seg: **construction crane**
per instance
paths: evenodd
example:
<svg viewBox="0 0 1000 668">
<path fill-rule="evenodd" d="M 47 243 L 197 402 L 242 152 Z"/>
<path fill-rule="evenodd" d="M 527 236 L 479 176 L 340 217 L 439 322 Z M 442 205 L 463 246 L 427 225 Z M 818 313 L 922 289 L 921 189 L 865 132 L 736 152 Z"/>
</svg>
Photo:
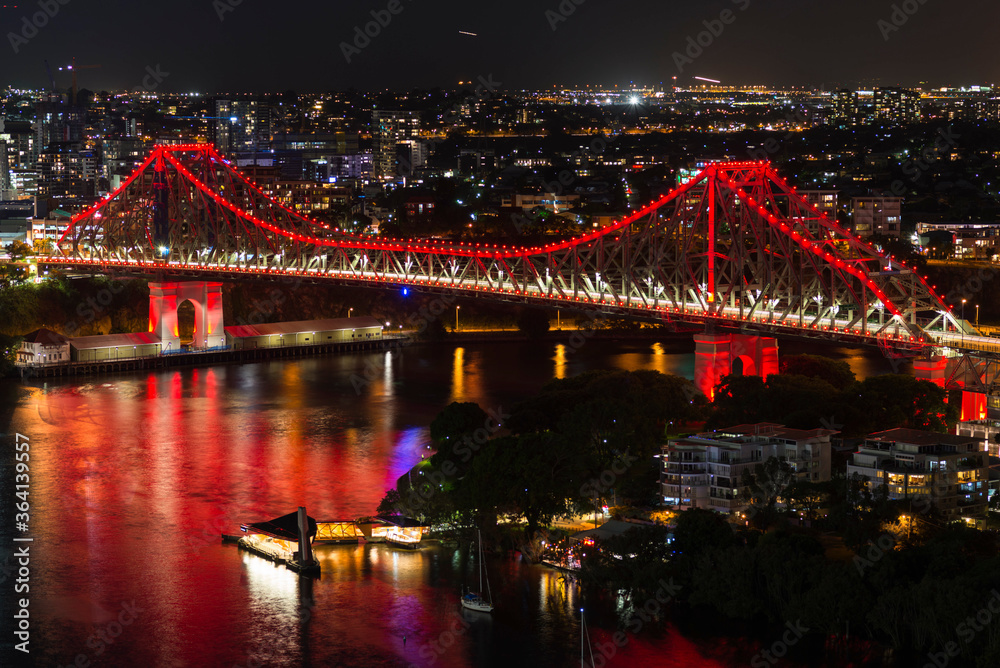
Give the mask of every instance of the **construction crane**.
<svg viewBox="0 0 1000 668">
<path fill-rule="evenodd" d="M 77 100 L 77 70 L 84 69 L 91 69 L 100 68 L 102 65 L 84 65 L 80 66 L 76 65 L 74 57 L 71 65 L 64 67 L 60 67 L 58 71 L 72 71 L 72 91 L 71 104 L 76 106 Z"/>
</svg>

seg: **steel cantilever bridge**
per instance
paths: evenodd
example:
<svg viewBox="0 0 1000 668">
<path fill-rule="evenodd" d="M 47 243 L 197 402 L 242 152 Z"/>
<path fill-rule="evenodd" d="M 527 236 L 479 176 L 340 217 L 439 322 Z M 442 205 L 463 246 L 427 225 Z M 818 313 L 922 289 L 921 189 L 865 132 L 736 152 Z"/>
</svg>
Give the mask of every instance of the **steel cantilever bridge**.
<svg viewBox="0 0 1000 668">
<path fill-rule="evenodd" d="M 571 239 L 533 247 L 449 243 L 436 240 L 396 240 L 342 235 L 275 202 L 210 145 L 160 145 L 114 193 L 73 219 L 59 242 L 61 255 L 48 263 L 87 270 L 117 270 L 161 276 L 219 278 L 294 276 L 356 284 L 400 286 L 673 322 L 719 324 L 767 334 L 792 334 L 857 341 L 904 351 L 949 344 L 976 335 L 915 272 L 847 232 L 806 201 L 765 162 L 712 163 L 693 179 L 612 226 Z"/>
</svg>

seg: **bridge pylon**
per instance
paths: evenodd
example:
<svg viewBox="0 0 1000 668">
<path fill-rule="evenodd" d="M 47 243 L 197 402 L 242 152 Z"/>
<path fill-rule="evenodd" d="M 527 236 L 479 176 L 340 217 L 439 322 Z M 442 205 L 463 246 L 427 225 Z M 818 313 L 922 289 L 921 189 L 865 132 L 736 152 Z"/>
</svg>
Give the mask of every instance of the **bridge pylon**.
<svg viewBox="0 0 1000 668">
<path fill-rule="evenodd" d="M 724 376 L 732 374 L 737 361 L 742 365 L 742 375 L 756 375 L 766 380 L 768 376 L 778 373 L 778 344 L 776 338 L 739 334 L 706 332 L 694 336 L 696 347 L 694 376 L 696 385 L 710 400 L 714 399 L 714 389 Z"/>
<path fill-rule="evenodd" d="M 149 282 L 150 294 L 149 331 L 157 335 L 162 343 L 162 350 L 167 353 L 179 350 L 181 345 L 179 335 L 177 311 L 179 306 L 188 300 L 193 304 L 195 311 L 194 336 L 192 347 L 203 349 L 224 346 L 226 342 L 224 330 L 222 284 L 217 282 L 193 281 L 189 282 Z"/>
</svg>

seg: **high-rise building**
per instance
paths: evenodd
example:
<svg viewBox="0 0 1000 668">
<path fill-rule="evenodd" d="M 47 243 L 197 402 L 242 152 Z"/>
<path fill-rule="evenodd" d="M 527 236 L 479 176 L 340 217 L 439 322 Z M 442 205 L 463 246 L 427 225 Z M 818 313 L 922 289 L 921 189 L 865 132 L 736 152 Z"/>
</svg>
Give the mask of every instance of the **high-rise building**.
<svg viewBox="0 0 1000 668">
<path fill-rule="evenodd" d="M 899 238 L 901 231 L 901 211 L 902 197 L 857 197 L 852 199 L 852 226 L 854 234 L 862 238 L 870 237 L 874 235 L 895 238 Z"/>
<path fill-rule="evenodd" d="M 76 149 L 73 145 L 65 144 L 52 147 L 43 151 L 39 159 L 39 174 L 38 195 L 47 200 L 54 200 L 55 206 L 62 208 L 81 205 L 83 200 L 93 199 L 96 195 L 98 161 L 93 151 Z"/>
<path fill-rule="evenodd" d="M 72 107 L 61 102 L 40 102 L 35 105 L 37 137 L 36 145 L 39 151 L 52 145 L 70 142 L 81 142 L 84 137 L 84 129 L 85 111 L 79 107 Z"/>
<path fill-rule="evenodd" d="M 920 120 L 920 94 L 914 91 L 900 88 L 877 88 L 874 92 L 874 104 L 876 119 L 889 122 L 897 125 L 915 123 Z"/>
<path fill-rule="evenodd" d="M 221 98 L 215 100 L 215 109 L 214 142 L 217 149 L 225 153 L 232 154 L 242 152 L 256 152 L 270 148 L 271 138 L 271 123 L 270 106 L 265 100 L 249 99 L 227 99 Z"/>
<path fill-rule="evenodd" d="M 10 174 L 10 169 L 8 160 L 7 147 L 6 141 L 0 139 L 0 200 L 13 199 L 14 195 Z M 3 130 L 3 120 L 0 116 L 0 134 Z"/>
<path fill-rule="evenodd" d="M 424 166 L 427 161 L 427 147 L 426 143 L 419 140 L 411 139 L 396 144 L 396 148 L 395 171 L 397 176 L 412 177 L 416 169 Z"/>
<path fill-rule="evenodd" d="M 38 148 L 36 132 L 32 128 L 32 124 L 27 121 L 14 121 L 7 119 L 0 126 L 0 141 L 6 142 L 8 166 L 9 170 L 24 169 L 33 169 L 37 161 Z"/>
<path fill-rule="evenodd" d="M 419 128 L 419 113 L 414 111 L 389 111 L 375 109 L 372 122 L 374 138 L 373 156 L 375 176 L 381 178 L 394 178 L 402 172 L 409 173 L 415 166 L 412 154 L 416 150 L 418 160 L 423 157 L 420 149 L 416 149 L 411 145 L 409 164 L 402 164 L 403 170 L 399 169 L 399 152 L 398 145 L 415 141 Z"/>
<path fill-rule="evenodd" d="M 860 90 L 856 91 L 840 90 L 835 95 L 833 105 L 833 113 L 831 119 L 831 124 L 837 127 L 850 127 L 869 124 L 875 119 L 874 90 Z"/>
<path fill-rule="evenodd" d="M 327 179 L 341 179 L 345 178 L 358 179 L 371 178 L 373 169 L 373 157 L 371 152 L 364 152 L 351 155 L 345 155 L 331 156 L 328 161 Z"/>
</svg>

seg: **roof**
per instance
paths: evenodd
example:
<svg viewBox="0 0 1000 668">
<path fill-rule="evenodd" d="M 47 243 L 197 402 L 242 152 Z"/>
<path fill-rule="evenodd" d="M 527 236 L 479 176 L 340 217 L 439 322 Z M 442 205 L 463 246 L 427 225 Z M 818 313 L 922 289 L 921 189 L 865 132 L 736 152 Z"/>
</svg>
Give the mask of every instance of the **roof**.
<svg viewBox="0 0 1000 668">
<path fill-rule="evenodd" d="M 359 316 L 352 318 L 340 318 L 263 324 L 229 326 L 224 328 L 226 333 L 236 338 L 278 335 L 289 335 L 303 333 L 308 333 L 382 327 L 382 323 L 373 317 L 369 316 Z"/>
<path fill-rule="evenodd" d="M 633 523 L 612 519 L 599 527 L 574 534 L 570 537 L 577 540 L 583 540 L 587 538 L 593 538 L 603 540 L 621 535 L 632 529 L 641 526 Z"/>
<path fill-rule="evenodd" d="M 955 446 L 980 443 L 981 439 L 970 436 L 962 436 L 905 428 L 896 428 L 880 432 L 876 432 L 868 435 L 866 439 L 890 442 L 903 443 L 920 446 L 950 445 Z"/>
<path fill-rule="evenodd" d="M 418 520 L 400 515 L 379 515 L 374 518 L 388 524 L 402 528 L 423 527 L 427 525 Z"/>
<path fill-rule="evenodd" d="M 47 346 L 59 346 L 64 345 L 69 342 L 68 338 L 51 330 L 45 328 L 41 328 L 31 332 L 23 337 L 23 341 L 31 343 L 38 343 Z"/>
<path fill-rule="evenodd" d="M 807 430 L 789 428 L 779 424 L 766 422 L 755 424 L 744 424 L 717 430 L 717 433 L 726 433 L 748 435 L 753 435 L 800 440 L 819 437 L 839 433 L 837 430 L 822 428 Z"/>
<path fill-rule="evenodd" d="M 275 519 L 243 526 L 244 531 L 250 529 L 276 538 L 295 541 L 299 541 L 298 516 L 297 511 Z M 308 531 L 310 537 L 314 537 L 317 532 L 317 521 L 313 518 L 307 515 Z"/>
<path fill-rule="evenodd" d="M 117 347 L 122 347 L 157 344 L 161 343 L 160 337 L 150 332 L 131 333 L 100 335 L 73 338 L 69 340 L 72 347 L 78 350 Z"/>
</svg>

